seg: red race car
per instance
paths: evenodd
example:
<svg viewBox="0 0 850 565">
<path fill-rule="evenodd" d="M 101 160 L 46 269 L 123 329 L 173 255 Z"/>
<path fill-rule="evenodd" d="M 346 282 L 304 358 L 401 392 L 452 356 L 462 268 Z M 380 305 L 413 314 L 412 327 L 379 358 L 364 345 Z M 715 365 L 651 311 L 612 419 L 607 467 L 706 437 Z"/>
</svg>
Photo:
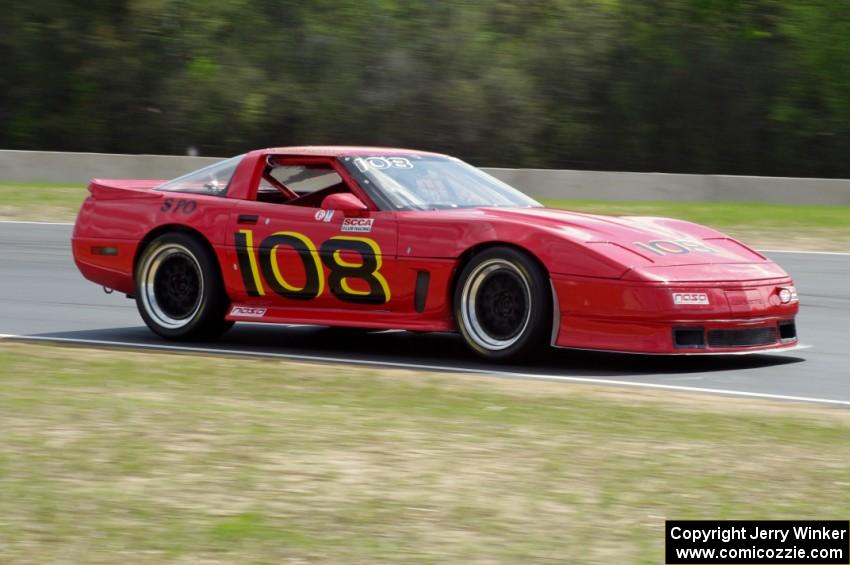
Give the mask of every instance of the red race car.
<svg viewBox="0 0 850 565">
<path fill-rule="evenodd" d="M 85 278 L 135 298 L 141 316 L 153 332 L 170 339 L 192 340 L 219 336 L 238 321 L 459 332 L 474 351 L 490 359 L 518 358 L 546 346 L 657 354 L 734 353 L 789 349 L 797 345 L 795 318 L 800 304 L 792 281 L 780 267 L 754 250 L 713 229 L 679 220 L 650 217 L 610 217 L 543 208 L 528 196 L 454 157 L 412 150 L 351 147 L 293 147 L 256 150 L 169 181 L 92 180 L 73 233 L 73 256 Z"/>
</svg>

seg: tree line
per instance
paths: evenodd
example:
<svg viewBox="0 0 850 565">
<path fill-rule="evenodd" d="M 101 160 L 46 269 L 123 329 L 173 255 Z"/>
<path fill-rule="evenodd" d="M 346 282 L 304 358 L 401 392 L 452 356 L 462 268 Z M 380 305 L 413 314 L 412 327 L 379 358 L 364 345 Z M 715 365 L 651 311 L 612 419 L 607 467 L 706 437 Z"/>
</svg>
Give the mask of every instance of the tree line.
<svg viewBox="0 0 850 565">
<path fill-rule="evenodd" d="M 827 0 L 325 0 L 5 0 L 0 38 L 0 148 L 180 154 L 194 147 L 202 154 L 226 156 L 262 146 L 309 144 L 357 144 L 406 146 L 452 153 L 479 165 L 553 168 L 838 177 L 850 174 L 850 2 Z"/>
</svg>

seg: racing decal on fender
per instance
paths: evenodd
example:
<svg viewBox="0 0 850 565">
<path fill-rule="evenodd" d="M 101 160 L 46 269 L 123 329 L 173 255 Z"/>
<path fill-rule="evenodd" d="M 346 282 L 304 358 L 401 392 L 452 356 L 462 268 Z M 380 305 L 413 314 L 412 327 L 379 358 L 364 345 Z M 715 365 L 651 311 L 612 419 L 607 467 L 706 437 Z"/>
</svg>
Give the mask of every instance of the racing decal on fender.
<svg viewBox="0 0 850 565">
<path fill-rule="evenodd" d="M 709 296 L 705 293 L 672 293 L 674 305 L 710 305 Z"/>
<path fill-rule="evenodd" d="M 233 306 L 230 313 L 231 316 L 258 318 L 264 317 L 268 309 L 264 308 L 250 307 L 240 306 Z"/>
<path fill-rule="evenodd" d="M 331 292 L 337 299 L 347 302 L 361 304 L 384 304 L 390 301 L 391 293 L 388 284 L 382 273 L 382 253 L 378 244 L 372 238 L 357 236 L 334 236 L 325 241 L 318 249 L 309 236 L 296 232 L 276 232 L 263 239 L 259 244 L 255 244 L 252 230 L 241 230 L 235 234 L 235 246 L 242 278 L 247 294 L 254 297 L 264 296 L 266 286 L 280 296 L 295 300 L 311 300 L 323 295 L 326 280 L 323 265 L 330 271 L 326 281 Z M 298 286 L 284 277 L 277 253 L 280 247 L 287 247 L 297 254 L 299 266 L 304 271 L 303 286 Z M 352 281 L 361 281 L 352 287 Z"/>
<path fill-rule="evenodd" d="M 341 231 L 346 232 L 371 232 L 374 219 L 370 218 L 344 218 L 341 228 Z"/>
<path fill-rule="evenodd" d="M 174 213 L 181 212 L 186 215 L 188 215 L 195 211 L 198 202 L 187 199 L 180 199 L 175 202 L 175 198 L 166 198 L 163 203 L 160 209 L 162 213 Z"/>
</svg>

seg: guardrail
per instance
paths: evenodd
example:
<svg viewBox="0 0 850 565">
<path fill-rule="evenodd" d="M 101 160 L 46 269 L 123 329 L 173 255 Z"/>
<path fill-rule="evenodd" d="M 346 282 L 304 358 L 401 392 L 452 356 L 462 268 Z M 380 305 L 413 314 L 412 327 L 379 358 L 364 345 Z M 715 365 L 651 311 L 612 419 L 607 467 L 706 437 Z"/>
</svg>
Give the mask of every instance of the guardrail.
<svg viewBox="0 0 850 565">
<path fill-rule="evenodd" d="M 699 202 L 724 201 L 835 205 L 850 205 L 850 180 L 830 179 L 636 173 L 563 170 L 484 168 L 484 170 L 536 198 L 591 199 L 619 201 L 642 200 Z M 170 179 L 216 161 L 220 158 L 179 156 L 80 153 L 0 150 L 0 181 L 63 183 L 86 183 L 92 178 L 131 178 Z"/>
</svg>

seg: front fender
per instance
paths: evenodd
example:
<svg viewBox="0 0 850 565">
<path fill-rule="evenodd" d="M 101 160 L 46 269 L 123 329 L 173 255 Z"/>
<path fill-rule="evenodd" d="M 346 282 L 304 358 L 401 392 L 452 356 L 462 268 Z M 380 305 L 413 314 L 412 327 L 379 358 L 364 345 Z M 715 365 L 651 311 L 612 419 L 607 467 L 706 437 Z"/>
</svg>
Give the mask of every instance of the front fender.
<svg viewBox="0 0 850 565">
<path fill-rule="evenodd" d="M 621 277 L 633 266 L 643 263 L 640 256 L 612 244 L 588 242 L 570 238 L 564 231 L 513 220 L 478 218 L 474 221 L 453 219 L 449 214 L 415 215 L 399 218 L 399 255 L 411 258 L 440 258 L 457 259 L 470 249 L 487 244 L 502 243 L 522 248 L 542 262 L 549 273 L 616 279 Z M 628 258 L 631 262 L 620 260 Z"/>
</svg>

